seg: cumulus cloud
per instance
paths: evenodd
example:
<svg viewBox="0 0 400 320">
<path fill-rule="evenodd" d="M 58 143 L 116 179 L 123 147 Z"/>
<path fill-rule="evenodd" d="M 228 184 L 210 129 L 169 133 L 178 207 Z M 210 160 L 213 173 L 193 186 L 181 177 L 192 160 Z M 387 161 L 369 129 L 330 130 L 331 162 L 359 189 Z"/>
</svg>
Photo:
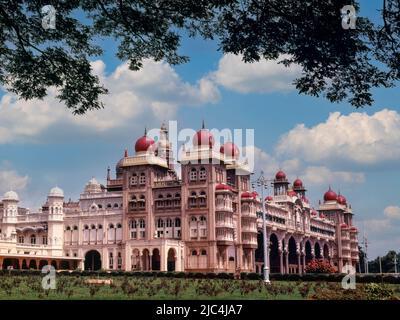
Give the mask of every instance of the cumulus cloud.
<svg viewBox="0 0 400 320">
<path fill-rule="evenodd" d="M 293 82 L 301 73 L 301 67 L 292 63 L 291 67 L 286 67 L 278 62 L 287 57 L 285 55 L 276 61 L 274 60 L 261 60 L 258 62 L 248 63 L 242 62 L 242 55 L 226 54 L 220 59 L 217 70 L 210 74 L 210 78 L 218 84 L 228 89 L 242 93 L 266 93 L 288 91 L 295 89 Z"/>
<path fill-rule="evenodd" d="M 159 119 L 172 118 L 179 107 L 196 106 L 216 102 L 219 98 L 219 91 L 213 82 L 205 77 L 195 84 L 190 84 L 183 81 L 171 66 L 164 62 L 155 62 L 151 60 L 144 61 L 142 70 L 136 72 L 130 71 L 125 63 L 120 65 L 109 75 L 105 74 L 105 63 L 99 60 L 92 63 L 92 69 L 99 77 L 101 81 L 109 90 L 109 94 L 103 97 L 103 101 L 106 107 L 95 112 L 90 112 L 84 116 L 73 116 L 55 97 L 57 92 L 50 87 L 48 96 L 42 100 L 33 100 L 27 101 L 19 100 L 11 93 L 5 94 L 0 101 L 0 143 L 6 143 L 20 140 L 25 141 L 36 137 L 52 126 L 66 126 L 71 129 L 79 128 L 93 132 L 101 132 L 108 131 L 120 126 L 131 125 L 134 120 L 138 121 L 140 116 L 152 114 L 154 118 Z"/>
<path fill-rule="evenodd" d="M 303 123 L 298 125 L 282 137 L 277 146 L 277 153 L 282 156 L 297 156 L 302 158 L 307 161 L 315 163 L 322 163 L 347 162 L 355 164 L 370 165 L 389 161 L 396 162 L 400 157 L 400 114 L 392 110 L 384 109 L 372 115 L 355 112 L 348 115 L 341 115 L 339 112 L 331 113 L 326 121 L 308 129 Z"/>
<path fill-rule="evenodd" d="M 276 155 L 271 155 L 257 147 L 254 147 L 255 168 L 265 171 L 264 172 L 266 176 L 273 177 L 276 172 L 279 168 L 283 169 L 290 179 L 294 179 L 298 176 L 302 178 L 305 183 L 309 186 L 326 186 L 333 183 L 340 184 L 360 184 L 365 182 L 365 175 L 363 172 L 341 171 L 336 171 L 324 166 L 312 166 L 303 161 L 298 158 L 286 159 L 283 160 Z"/>
<path fill-rule="evenodd" d="M 9 169 L 3 169 L 5 170 L 0 170 L 0 193 L 2 193 L 6 192 L 10 190 L 14 190 L 17 191 L 25 189 L 29 181 L 29 177 L 27 175 L 23 176 L 19 174 L 15 170 Z"/>
<path fill-rule="evenodd" d="M 384 211 L 385 216 L 389 218 L 390 219 L 400 219 L 400 207 L 396 206 L 389 206 L 385 208 Z"/>
</svg>

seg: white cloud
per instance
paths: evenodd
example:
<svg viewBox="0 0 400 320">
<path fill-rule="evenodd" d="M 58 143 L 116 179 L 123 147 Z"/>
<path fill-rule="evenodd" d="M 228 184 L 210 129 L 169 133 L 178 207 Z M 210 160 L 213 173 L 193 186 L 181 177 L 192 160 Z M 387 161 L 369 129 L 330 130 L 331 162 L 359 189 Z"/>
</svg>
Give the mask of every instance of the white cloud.
<svg viewBox="0 0 400 320">
<path fill-rule="evenodd" d="M 324 166 L 311 166 L 297 158 L 282 160 L 275 155 L 271 155 L 256 147 L 254 147 L 255 168 L 258 169 L 263 170 L 266 176 L 272 178 L 280 167 L 285 172 L 289 179 L 293 180 L 297 177 L 301 177 L 304 183 L 308 186 L 326 186 L 329 184 L 359 184 L 365 182 L 365 174 L 361 172 L 341 171 L 336 171 Z"/>
<path fill-rule="evenodd" d="M 14 190 L 17 191 L 25 189 L 29 181 L 29 177 L 27 176 L 22 176 L 18 174 L 15 170 L 7 169 L 3 170 L 0 170 L 0 193 L 2 193 L 6 192 L 10 190 Z"/>
<path fill-rule="evenodd" d="M 400 207 L 396 206 L 389 206 L 385 208 L 384 211 L 385 216 L 391 219 L 400 219 Z"/>
<path fill-rule="evenodd" d="M 336 171 L 332 170 L 325 166 L 307 166 L 303 172 L 302 176 L 304 180 L 309 185 L 326 185 L 329 183 L 339 182 L 353 184 L 357 183 L 357 184 L 365 182 L 365 177 L 364 173 L 359 172 L 341 171 Z"/>
<path fill-rule="evenodd" d="M 226 54 L 219 61 L 218 69 L 214 72 L 210 74 L 210 78 L 218 84 L 228 89 L 242 93 L 249 93 L 253 92 L 260 93 L 267 93 L 279 91 L 287 91 L 295 89 L 293 82 L 300 74 L 301 70 L 300 66 L 292 64 L 290 67 L 286 67 L 282 64 L 277 63 L 288 56 L 283 56 L 277 60 L 268 60 L 263 59 L 258 62 L 248 63 L 242 62 L 242 55 Z"/>
<path fill-rule="evenodd" d="M 321 163 L 347 162 L 357 164 L 370 165 L 390 161 L 397 161 L 400 157 L 400 114 L 392 110 L 384 109 L 372 115 L 364 113 L 352 113 L 348 115 L 341 115 L 339 112 L 331 113 L 326 122 L 321 123 L 313 127 L 308 128 L 303 124 L 298 125 L 282 137 L 277 146 L 277 153 L 282 156 L 296 156 L 310 162 Z"/>
<path fill-rule="evenodd" d="M 133 121 L 137 120 L 142 116 L 150 116 L 161 120 L 173 117 L 178 107 L 197 106 L 204 104 L 216 102 L 219 98 L 219 92 L 214 83 L 204 77 L 197 84 L 193 85 L 183 81 L 171 66 L 164 62 L 155 62 L 151 60 L 144 61 L 142 70 L 136 72 L 130 71 L 125 63 L 117 67 L 114 72 L 109 75 L 105 74 L 105 64 L 100 60 L 92 63 L 93 70 L 100 78 L 102 83 L 109 89 L 109 94 L 103 97 L 104 109 L 91 112 L 84 116 L 73 116 L 55 97 L 57 92 L 53 89 L 49 89 L 49 95 L 43 100 L 32 100 L 28 101 L 18 100 L 14 95 L 7 93 L 0 99 L 0 143 L 4 143 L 34 139 L 41 135 L 52 126 L 65 126 L 70 129 L 78 128 L 95 132 L 108 131 L 124 125 L 132 125 Z"/>
</svg>

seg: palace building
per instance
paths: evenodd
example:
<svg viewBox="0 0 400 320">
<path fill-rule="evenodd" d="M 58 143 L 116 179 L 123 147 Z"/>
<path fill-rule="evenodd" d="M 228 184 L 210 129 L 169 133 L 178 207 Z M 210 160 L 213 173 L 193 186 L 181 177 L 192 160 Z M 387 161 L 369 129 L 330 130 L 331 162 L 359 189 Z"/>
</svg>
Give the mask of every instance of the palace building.
<svg viewBox="0 0 400 320">
<path fill-rule="evenodd" d="M 305 184 L 298 178 L 291 184 L 283 171 L 279 170 L 272 181 L 273 193 L 264 199 L 252 189 L 251 174 L 245 162 L 239 160 L 240 150 L 233 142 L 227 142 L 217 149 L 212 133 L 204 127 L 193 136 L 193 147 L 183 151 L 180 157 L 180 176 L 175 169 L 167 128 L 163 124 L 157 143 L 145 133 L 135 142 L 135 154 L 130 156 L 127 149 L 117 164 L 114 178 L 108 168 L 106 185 L 101 184 L 93 177 L 86 185 L 77 202 L 65 200 L 63 191 L 57 187 L 51 189 L 43 206 L 36 213 L 19 206 L 18 194 L 9 190 L 0 203 L 0 265 L 4 269 L 40 269 L 49 263 L 57 269 L 118 270 L 216 272 L 261 272 L 263 263 L 262 204 L 265 208 L 271 273 L 303 273 L 308 262 L 314 258 L 325 259 L 340 272 L 347 263 L 355 267 L 358 261 L 357 228 L 352 224 L 353 212 L 345 197 L 328 188 L 318 208 L 312 208 L 306 196 Z"/>
</svg>

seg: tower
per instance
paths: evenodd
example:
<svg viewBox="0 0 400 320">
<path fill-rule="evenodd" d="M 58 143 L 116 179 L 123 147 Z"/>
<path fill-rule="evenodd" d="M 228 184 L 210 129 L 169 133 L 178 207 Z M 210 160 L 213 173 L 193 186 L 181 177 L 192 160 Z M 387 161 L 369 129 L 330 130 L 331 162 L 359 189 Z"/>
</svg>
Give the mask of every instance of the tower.
<svg viewBox="0 0 400 320">
<path fill-rule="evenodd" d="M 48 243 L 51 248 L 52 254 L 58 256 L 62 256 L 63 252 L 64 235 L 64 231 L 63 222 L 64 218 L 63 214 L 64 196 L 63 190 L 57 187 L 55 187 L 50 190 L 47 200 L 48 208 Z"/>
<path fill-rule="evenodd" d="M 19 198 L 17 193 L 13 191 L 9 191 L 4 194 L 3 203 L 3 222 L 2 233 L 5 238 L 12 240 L 16 239 L 16 227 L 18 208 Z"/>
<path fill-rule="evenodd" d="M 158 150 L 158 156 L 167 160 L 168 167 L 170 170 L 174 170 L 173 158 L 171 144 L 169 141 L 169 135 L 168 130 L 165 124 L 166 123 L 162 123 L 160 130 L 160 137 L 157 150 Z"/>
<path fill-rule="evenodd" d="M 286 195 L 288 190 L 288 187 L 289 183 L 286 177 L 286 174 L 281 170 L 280 170 L 276 173 L 275 178 L 273 183 L 274 187 L 274 194 L 275 196 L 282 195 Z"/>
</svg>

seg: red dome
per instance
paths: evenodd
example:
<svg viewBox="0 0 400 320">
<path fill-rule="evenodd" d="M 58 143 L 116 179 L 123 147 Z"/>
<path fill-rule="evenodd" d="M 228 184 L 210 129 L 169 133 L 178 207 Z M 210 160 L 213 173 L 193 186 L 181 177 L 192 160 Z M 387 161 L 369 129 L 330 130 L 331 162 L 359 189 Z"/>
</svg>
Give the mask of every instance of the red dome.
<svg viewBox="0 0 400 320">
<path fill-rule="evenodd" d="M 255 197 L 253 193 L 251 192 L 245 191 L 247 192 L 243 192 L 241 196 L 243 198 L 253 198 Z"/>
<path fill-rule="evenodd" d="M 324 201 L 336 201 L 337 199 L 337 195 L 334 191 L 329 188 L 329 189 L 324 195 Z"/>
<path fill-rule="evenodd" d="M 344 205 L 348 204 L 347 203 L 347 201 L 345 197 L 339 194 L 337 198 L 338 203 Z"/>
<path fill-rule="evenodd" d="M 286 174 L 281 170 L 277 172 L 275 176 L 275 179 L 278 180 L 285 180 L 286 178 Z"/>
<path fill-rule="evenodd" d="M 292 197 L 298 196 L 297 195 L 297 193 L 295 191 L 291 190 L 287 192 L 287 196 L 288 195 Z"/>
<path fill-rule="evenodd" d="M 303 185 L 302 180 L 301 180 L 298 178 L 294 181 L 293 186 L 299 188 L 303 187 Z"/>
<path fill-rule="evenodd" d="M 214 138 L 212 134 L 207 130 L 205 129 L 200 129 L 193 137 L 193 145 L 198 146 L 208 146 L 211 148 L 213 147 L 214 143 Z"/>
<path fill-rule="evenodd" d="M 342 222 L 341 227 L 342 229 L 346 229 L 348 227 L 347 224 L 343 223 Z"/>
<path fill-rule="evenodd" d="M 220 153 L 222 153 L 227 157 L 231 157 L 236 159 L 238 158 L 240 153 L 239 149 L 234 143 L 230 142 L 226 142 L 225 144 L 220 147 Z"/>
<path fill-rule="evenodd" d="M 229 190 L 233 189 L 228 185 L 224 184 L 220 183 L 222 184 L 218 184 L 216 187 L 216 190 Z"/>
<path fill-rule="evenodd" d="M 322 212 L 320 215 L 320 218 L 325 219 L 326 217 Z"/>
<path fill-rule="evenodd" d="M 154 140 L 146 135 L 144 135 L 137 140 L 135 144 L 135 150 L 136 152 L 140 152 L 147 151 L 149 147 L 153 145 L 155 142 Z"/>
<path fill-rule="evenodd" d="M 353 227 L 350 228 L 350 231 L 352 232 L 356 232 L 359 230 L 357 228 L 353 226 Z"/>
<path fill-rule="evenodd" d="M 267 196 L 265 199 L 265 201 L 273 201 L 273 197 L 271 196 Z"/>
<path fill-rule="evenodd" d="M 311 212 L 311 215 L 315 216 L 316 214 L 317 216 L 317 211 L 313 209 Z"/>
</svg>

